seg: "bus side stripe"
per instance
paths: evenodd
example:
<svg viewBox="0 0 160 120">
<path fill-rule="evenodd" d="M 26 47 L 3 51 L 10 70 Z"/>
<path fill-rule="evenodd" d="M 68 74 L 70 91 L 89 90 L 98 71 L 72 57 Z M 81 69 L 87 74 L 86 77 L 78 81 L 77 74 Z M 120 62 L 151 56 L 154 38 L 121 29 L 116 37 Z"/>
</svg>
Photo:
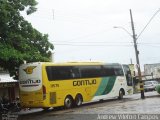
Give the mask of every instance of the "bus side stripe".
<svg viewBox="0 0 160 120">
<path fill-rule="evenodd" d="M 103 77 L 99 86 L 95 94 L 95 96 L 97 96 L 102 95 L 105 90 L 106 87 L 108 83 L 109 79 L 108 77 Z"/>
<path fill-rule="evenodd" d="M 109 80 L 107 85 L 103 93 L 103 95 L 110 93 L 114 85 L 116 78 L 116 76 L 112 76 L 114 77 L 109 77 Z"/>
<path fill-rule="evenodd" d="M 112 76 L 114 77 L 106 77 L 102 78 L 102 80 L 99 86 L 97 92 L 96 90 L 95 96 L 104 95 L 109 94 L 107 93 L 111 92 L 112 89 L 114 85 L 116 78 L 116 76 Z"/>
</svg>

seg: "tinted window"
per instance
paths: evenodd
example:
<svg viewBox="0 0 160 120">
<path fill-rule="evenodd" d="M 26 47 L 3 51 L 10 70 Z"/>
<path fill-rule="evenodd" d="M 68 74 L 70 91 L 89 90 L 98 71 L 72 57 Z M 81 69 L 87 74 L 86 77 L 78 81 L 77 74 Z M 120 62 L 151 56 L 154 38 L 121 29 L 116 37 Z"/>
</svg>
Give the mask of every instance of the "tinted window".
<svg viewBox="0 0 160 120">
<path fill-rule="evenodd" d="M 151 85 L 153 83 L 149 82 L 144 82 L 145 85 Z"/>
<path fill-rule="evenodd" d="M 157 81 L 153 81 L 153 84 L 158 84 L 158 82 Z"/>
<path fill-rule="evenodd" d="M 121 66 L 122 65 L 115 65 L 113 66 L 114 70 L 116 76 L 123 76 L 124 74 L 123 75 L 123 70 Z"/>
<path fill-rule="evenodd" d="M 121 66 L 119 65 L 106 65 L 104 66 L 103 67 L 103 76 L 123 76 L 123 71 Z"/>
<path fill-rule="evenodd" d="M 105 65 L 104 67 L 103 65 L 103 76 L 115 76 L 115 72 L 113 66 L 109 65 Z"/>
<path fill-rule="evenodd" d="M 97 77 L 100 77 L 101 75 L 101 66 L 78 66 L 78 67 L 80 71 L 82 79 L 83 78 Z"/>
<path fill-rule="evenodd" d="M 71 66 L 47 66 L 46 69 L 47 75 L 49 80 L 64 80 L 69 79 L 84 78 L 100 77 L 101 77 L 101 66 L 73 66 L 75 67 Z"/>
<path fill-rule="evenodd" d="M 72 79 L 80 77 L 80 75 L 78 69 L 73 68 L 75 67 L 67 66 L 48 66 L 46 67 L 47 75 L 49 80 L 61 80 Z"/>
<path fill-rule="evenodd" d="M 65 80 L 70 79 L 87 78 L 99 77 L 116 76 L 121 76 L 123 75 L 123 71 L 121 66 L 119 65 L 106 65 L 102 66 L 98 65 L 90 65 L 86 66 L 86 65 L 84 66 L 46 66 L 46 70 L 48 78 L 50 81 L 53 80 Z"/>
</svg>

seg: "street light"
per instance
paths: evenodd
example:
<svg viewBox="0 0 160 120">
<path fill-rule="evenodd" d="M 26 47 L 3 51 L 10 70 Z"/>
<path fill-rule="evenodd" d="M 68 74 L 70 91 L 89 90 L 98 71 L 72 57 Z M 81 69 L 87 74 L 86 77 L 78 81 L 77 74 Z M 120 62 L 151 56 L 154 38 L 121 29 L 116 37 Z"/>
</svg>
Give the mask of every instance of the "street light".
<svg viewBox="0 0 160 120">
<path fill-rule="evenodd" d="M 128 35 L 132 37 L 132 36 L 126 29 L 121 26 L 115 26 L 112 28 L 119 28 L 124 30 Z"/>
<path fill-rule="evenodd" d="M 113 28 L 121 28 L 122 29 L 133 38 L 134 45 L 136 57 L 136 59 L 138 70 L 138 74 L 140 83 L 141 97 L 143 100 L 145 98 L 144 93 L 143 82 L 142 81 L 141 72 L 139 60 L 139 52 L 137 48 L 137 40 L 147 27 L 153 19 L 160 11 L 160 9 L 158 9 L 155 13 L 154 15 L 153 13 L 153 15 L 149 21 L 146 25 L 142 30 L 138 36 L 136 36 L 134 26 L 133 18 L 132 17 L 132 12 L 130 8 L 130 10 L 131 23 L 132 29 L 133 35 L 132 35 L 124 28 L 120 26 L 116 26 Z"/>
<path fill-rule="evenodd" d="M 139 56 L 139 51 L 137 49 L 137 41 L 136 43 L 137 40 L 136 35 L 134 29 L 134 25 L 132 24 L 133 22 L 133 20 L 131 16 L 131 21 L 132 27 L 133 35 L 132 35 L 124 28 L 120 26 L 114 26 L 114 28 L 119 28 L 123 30 L 129 35 L 133 38 L 134 46 L 135 50 L 136 60 L 138 70 L 138 74 L 140 83 L 141 94 L 141 98 L 144 99 L 145 98 L 144 93 L 142 80 L 141 73 L 140 65 L 139 61 L 139 57 L 138 54 Z"/>
</svg>

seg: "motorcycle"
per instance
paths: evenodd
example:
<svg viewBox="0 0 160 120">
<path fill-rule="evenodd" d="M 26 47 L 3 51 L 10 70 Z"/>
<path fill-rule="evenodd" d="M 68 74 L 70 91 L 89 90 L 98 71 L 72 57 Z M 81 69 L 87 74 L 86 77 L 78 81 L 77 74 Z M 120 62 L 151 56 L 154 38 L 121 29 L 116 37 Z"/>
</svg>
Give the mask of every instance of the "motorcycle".
<svg viewBox="0 0 160 120">
<path fill-rule="evenodd" d="M 9 110 L 13 112 L 17 112 L 21 111 L 21 109 L 20 102 L 16 100 L 10 103 L 10 107 Z"/>
<path fill-rule="evenodd" d="M 1 100 L 0 105 L 0 112 L 3 114 L 8 113 L 9 109 L 9 103 L 7 104 L 8 103 L 4 104 Z"/>
<path fill-rule="evenodd" d="M 19 112 L 21 109 L 20 103 L 18 99 L 17 99 L 12 102 L 11 103 L 8 101 L 1 100 L 0 103 L 0 112 L 2 113 L 15 112 Z"/>
</svg>

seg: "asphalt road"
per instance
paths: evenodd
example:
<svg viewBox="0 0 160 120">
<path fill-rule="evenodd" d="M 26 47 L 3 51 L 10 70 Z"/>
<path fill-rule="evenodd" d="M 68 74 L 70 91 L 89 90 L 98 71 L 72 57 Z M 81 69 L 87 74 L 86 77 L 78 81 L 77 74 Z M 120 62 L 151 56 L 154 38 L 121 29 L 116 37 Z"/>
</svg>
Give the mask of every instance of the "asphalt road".
<svg viewBox="0 0 160 120">
<path fill-rule="evenodd" d="M 124 114 L 128 115 L 129 114 L 136 114 L 136 115 L 129 116 L 134 119 L 139 117 L 137 114 L 160 114 L 160 96 L 157 92 L 153 91 L 155 92 L 146 92 L 145 94 L 146 98 L 145 99 L 141 99 L 140 94 L 136 94 L 129 96 L 125 96 L 123 100 L 119 100 L 115 99 L 105 100 L 101 102 L 96 102 L 83 104 L 81 107 L 77 108 L 70 109 L 66 110 L 62 109 L 60 110 L 56 110 L 52 109 L 48 111 L 44 111 L 41 109 L 34 109 L 25 111 L 21 111 L 21 112 L 18 119 L 21 120 L 84 120 L 105 119 L 110 117 L 110 119 L 120 119 L 118 118 L 122 116 L 116 116 L 114 115 L 120 114 L 120 115 Z M 156 119 L 160 119 L 160 116 L 151 116 Z"/>
</svg>

